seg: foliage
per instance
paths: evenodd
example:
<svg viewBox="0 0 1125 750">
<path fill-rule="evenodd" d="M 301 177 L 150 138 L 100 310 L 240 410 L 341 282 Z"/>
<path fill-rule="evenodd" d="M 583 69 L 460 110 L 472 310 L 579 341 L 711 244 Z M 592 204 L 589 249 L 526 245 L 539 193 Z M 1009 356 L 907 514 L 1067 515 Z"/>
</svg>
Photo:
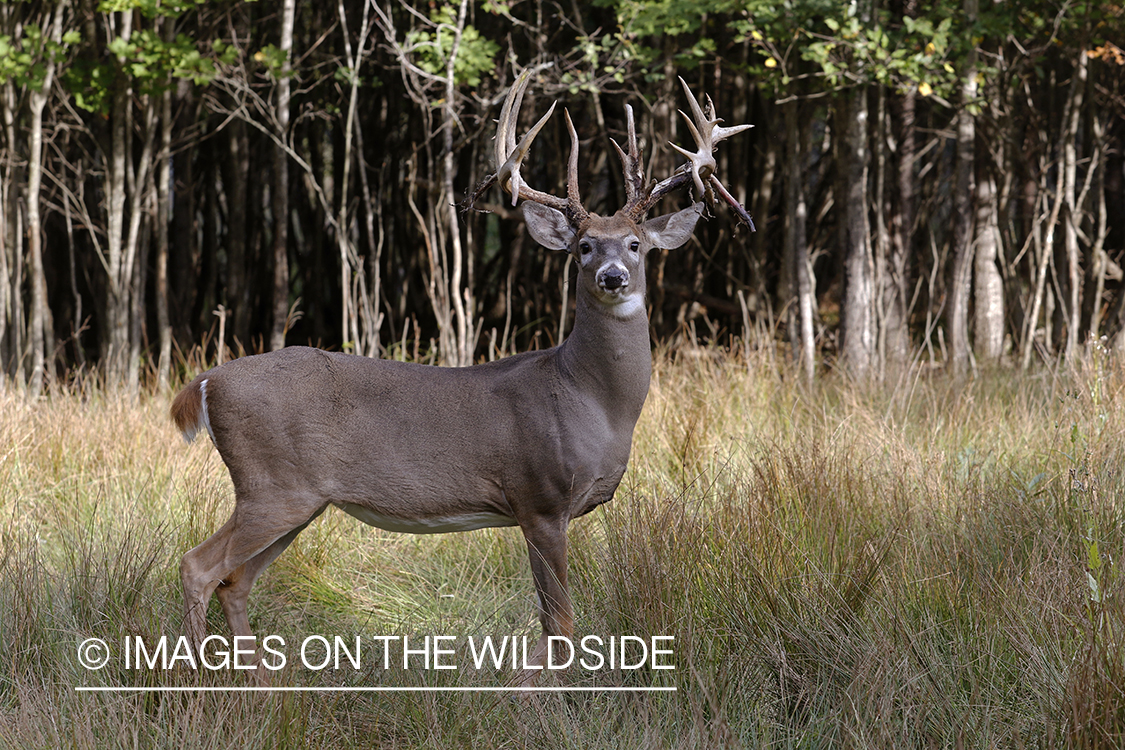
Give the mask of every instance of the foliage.
<svg viewBox="0 0 1125 750">
<path fill-rule="evenodd" d="M 447 2 L 434 8 L 430 16 L 431 26 L 412 30 L 407 35 L 408 44 L 416 50 L 418 67 L 433 75 L 441 76 L 445 74 L 456 39 L 458 21 L 456 6 Z M 474 26 L 466 24 L 462 30 L 454 64 L 455 84 L 476 87 L 481 84 L 482 76 L 490 75 L 495 67 L 500 45 L 483 37 Z"/>
<path fill-rule="evenodd" d="M 97 9 L 100 13 L 126 12 L 139 11 L 142 16 L 150 20 L 165 17 L 176 18 L 205 4 L 208 0 L 100 0 Z"/>
<path fill-rule="evenodd" d="M 85 56 L 65 74 L 66 85 L 73 95 L 78 106 L 89 111 L 104 114 L 108 111 L 118 75 L 125 75 L 139 94 L 157 94 L 169 88 L 178 80 L 186 80 L 198 84 L 206 84 L 215 79 L 217 65 L 233 63 L 237 54 L 237 48 L 221 39 L 215 39 L 209 46 L 209 55 L 201 52 L 199 43 L 185 34 L 179 34 L 167 43 L 155 29 L 139 29 L 127 37 L 119 36 L 110 41 L 108 48 L 115 60 L 108 62 L 96 62 Z"/>
<path fill-rule="evenodd" d="M 63 35 L 61 45 L 45 37 L 39 24 L 29 23 L 23 27 L 21 36 L 16 38 L 6 35 L 0 35 L 0 82 L 12 80 L 18 87 L 41 91 L 46 77 L 47 67 L 50 62 L 61 63 L 70 52 L 70 47 L 78 43 L 81 38 L 77 31 L 68 31 Z"/>
</svg>

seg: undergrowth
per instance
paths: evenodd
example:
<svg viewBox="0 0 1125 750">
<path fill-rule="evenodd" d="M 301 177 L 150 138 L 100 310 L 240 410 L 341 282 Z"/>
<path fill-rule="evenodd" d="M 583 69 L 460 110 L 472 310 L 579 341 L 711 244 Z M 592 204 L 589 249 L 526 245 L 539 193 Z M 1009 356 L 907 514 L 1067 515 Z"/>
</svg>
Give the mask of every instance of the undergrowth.
<svg viewBox="0 0 1125 750">
<path fill-rule="evenodd" d="M 497 693 L 78 693 L 75 686 L 247 686 L 245 672 L 126 668 L 118 652 L 102 670 L 87 670 L 78 661 L 79 643 L 96 636 L 118 649 L 126 638 L 178 638 L 182 623 L 178 558 L 224 522 L 232 505 L 229 477 L 207 440 L 185 447 L 167 418 L 169 393 L 129 400 L 101 390 L 59 391 L 34 404 L 0 391 L 0 723 L 0 745 L 8 747 L 184 747 L 188 748 L 361 747 L 599 748 L 634 747 L 1120 747 L 1125 736 L 1124 440 L 1125 368 L 1096 351 L 1069 372 L 987 373 L 965 383 L 916 372 L 888 386 L 864 387 L 830 378 L 805 389 L 787 371 L 708 350 L 695 357 L 659 355 L 649 400 L 636 431 L 632 462 L 614 502 L 572 524 L 570 567 L 578 635 L 674 636 L 674 670 L 572 670 L 543 678 L 543 685 L 675 686 L 675 693 L 555 693 L 523 700 Z M 386 534 L 331 510 L 309 528 L 261 578 L 250 601 L 252 628 L 296 644 L 308 636 L 460 636 L 456 670 L 384 669 L 381 660 L 314 671 L 292 663 L 273 676 L 274 686 L 490 686 L 512 678 L 505 670 L 472 668 L 464 637 L 539 636 L 525 546 L 516 528 L 426 537 Z M 217 601 L 208 613 L 211 632 L 228 635 Z"/>
</svg>

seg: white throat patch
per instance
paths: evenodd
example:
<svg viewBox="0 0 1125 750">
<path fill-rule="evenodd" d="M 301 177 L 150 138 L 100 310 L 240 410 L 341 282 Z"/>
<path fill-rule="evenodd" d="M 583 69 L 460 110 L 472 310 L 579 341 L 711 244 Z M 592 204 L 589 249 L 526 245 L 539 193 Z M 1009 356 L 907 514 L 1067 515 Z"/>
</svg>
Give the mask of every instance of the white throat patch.
<svg viewBox="0 0 1125 750">
<path fill-rule="evenodd" d="M 642 291 L 638 290 L 628 294 L 608 301 L 605 305 L 606 310 L 615 317 L 622 319 L 632 318 L 639 313 L 643 314 L 645 311 L 645 299 Z"/>
</svg>

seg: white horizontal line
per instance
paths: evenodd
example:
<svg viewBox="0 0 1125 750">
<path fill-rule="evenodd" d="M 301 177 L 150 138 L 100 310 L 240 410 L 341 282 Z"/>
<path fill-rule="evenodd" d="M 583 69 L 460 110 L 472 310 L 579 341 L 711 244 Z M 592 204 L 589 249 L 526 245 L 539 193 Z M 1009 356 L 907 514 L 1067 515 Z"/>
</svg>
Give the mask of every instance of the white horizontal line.
<svg viewBox="0 0 1125 750">
<path fill-rule="evenodd" d="M 480 687 L 460 687 L 456 686 L 442 687 L 348 687 L 301 686 L 285 687 L 225 687 L 157 686 L 151 687 L 75 686 L 74 691 L 79 692 L 209 692 L 217 693 L 230 692 L 676 692 L 678 687 L 621 687 L 617 686 L 531 687 L 498 686 Z"/>
</svg>

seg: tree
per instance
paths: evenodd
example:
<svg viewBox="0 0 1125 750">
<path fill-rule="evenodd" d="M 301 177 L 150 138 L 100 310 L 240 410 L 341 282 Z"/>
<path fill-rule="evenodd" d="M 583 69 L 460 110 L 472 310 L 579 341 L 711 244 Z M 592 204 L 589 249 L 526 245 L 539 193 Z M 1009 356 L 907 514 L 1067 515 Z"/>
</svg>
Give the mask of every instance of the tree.
<svg viewBox="0 0 1125 750">
<path fill-rule="evenodd" d="M 803 379 L 834 360 L 863 379 L 898 378 L 917 358 L 912 341 L 952 369 L 1001 359 L 1009 338 L 1025 367 L 1035 353 L 1076 357 L 1091 333 L 1125 341 L 1125 303 L 1118 261 L 1125 231 L 1125 180 L 1121 179 L 1125 54 L 1111 42 L 1123 27 L 1120 10 L 1095 2 L 983 4 L 971 24 L 963 1 L 863 3 L 606 0 L 590 6 L 463 2 L 370 4 L 356 0 L 272 7 L 177 0 L 107 0 L 94 7 L 32 1 L 0 4 L 0 358 L 4 372 L 36 387 L 48 373 L 94 361 L 112 382 L 138 389 L 151 371 L 157 384 L 176 379 L 176 347 L 222 357 L 228 344 L 250 351 L 292 341 L 373 354 L 461 364 L 558 340 L 569 318 L 552 280 L 566 280 L 565 257 L 533 252 L 510 205 L 486 205 L 493 213 L 457 215 L 453 206 L 490 170 L 486 135 L 513 69 L 536 69 L 536 92 L 569 109 L 582 140 L 583 193 L 593 211 L 611 210 L 623 195 L 609 138 L 622 139 L 624 103 L 650 110 L 641 135 L 650 174 L 676 167 L 676 76 L 682 76 L 737 121 L 758 126 L 718 156 L 738 201 L 753 206 L 759 233 L 752 238 L 720 213 L 700 225 L 690 246 L 652 257 L 649 294 L 653 338 L 667 343 L 733 340 L 771 352 L 774 337 L 787 343 Z M 566 133 L 552 123 L 524 168 L 534 184 L 552 184 L 564 170 Z M 51 22 L 63 8 L 60 42 Z M 53 60 L 54 86 L 40 86 Z"/>
<path fill-rule="evenodd" d="M 466 256 L 456 209 L 457 199 L 454 184 L 457 174 L 454 133 L 464 111 L 458 86 L 479 84 L 481 75 L 493 69 L 498 46 L 484 39 L 468 22 L 469 0 L 460 0 L 457 4 L 447 3 L 436 6 L 429 18 L 418 19 L 420 27 L 407 32 L 401 40 L 392 15 L 376 5 L 378 23 L 398 62 L 404 85 L 411 99 L 421 110 L 427 133 L 440 137 L 440 158 L 434 155 L 431 136 L 425 142 L 426 163 L 432 172 L 428 181 L 435 187 L 426 201 L 427 211 L 423 216 L 412 199 L 411 208 L 419 223 L 425 242 L 429 268 L 427 292 L 438 323 L 440 356 L 445 363 L 461 367 L 472 363 L 478 332 L 474 319 L 474 303 L 471 286 L 465 284 Z M 431 102 L 435 91 L 440 93 L 440 123 L 434 124 Z M 409 180 L 412 190 L 419 180 Z M 411 169 L 419 169 L 415 160 Z"/>
</svg>

